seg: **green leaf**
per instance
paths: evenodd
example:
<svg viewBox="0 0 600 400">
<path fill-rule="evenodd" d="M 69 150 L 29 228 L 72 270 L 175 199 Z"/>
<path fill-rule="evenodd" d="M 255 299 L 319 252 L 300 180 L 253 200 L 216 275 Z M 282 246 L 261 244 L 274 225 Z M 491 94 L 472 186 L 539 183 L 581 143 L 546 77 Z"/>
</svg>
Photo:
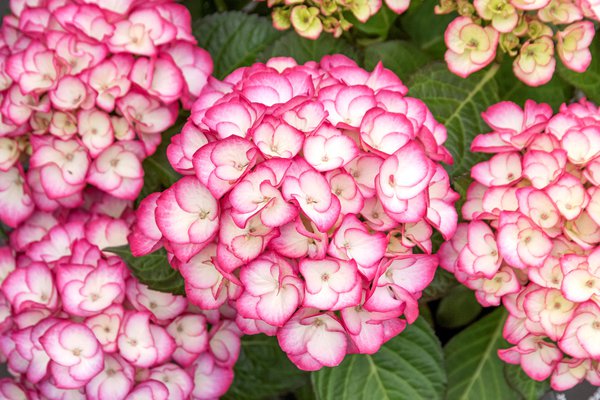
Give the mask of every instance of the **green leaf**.
<svg viewBox="0 0 600 400">
<path fill-rule="evenodd" d="M 382 40 L 386 39 L 391 28 L 396 20 L 397 20 L 399 15 L 393 11 L 384 3 L 379 11 L 375 15 L 371 16 L 367 22 L 363 23 L 357 20 L 355 16 L 351 13 L 347 13 L 346 18 L 353 24 L 353 28 L 362 33 L 380 38 Z"/>
<path fill-rule="evenodd" d="M 281 36 L 281 32 L 276 30 L 269 19 L 236 11 L 228 12 L 210 15 L 195 21 L 193 27 L 194 34 L 198 41 L 198 45 L 209 51 L 213 59 L 214 65 L 214 74 L 217 78 L 222 79 L 237 68 L 253 64 L 258 55 Z"/>
<path fill-rule="evenodd" d="M 364 65 L 368 70 L 372 70 L 380 60 L 385 67 L 391 70 L 405 82 L 410 76 L 432 60 L 430 56 L 411 43 L 406 41 L 395 40 L 371 45 L 366 48 Z"/>
<path fill-rule="evenodd" d="M 440 326 L 451 329 L 460 327 L 466 325 L 475 319 L 479 315 L 482 310 L 482 306 L 478 302 L 475 297 L 474 292 L 465 286 L 460 285 L 453 288 L 448 295 L 442 298 L 439 304 L 436 314 L 436 320 Z"/>
<path fill-rule="evenodd" d="M 10 3 L 8 2 L 2 2 L 0 5 L 0 17 L 1 17 L 12 14 L 11 13 L 10 6 Z"/>
<path fill-rule="evenodd" d="M 240 356 L 234 368 L 234 382 L 223 399 L 248 400 L 258 400 L 273 397 L 293 391 L 301 387 L 310 385 L 309 374 L 299 369 L 291 362 L 280 348 L 275 337 L 270 337 L 262 335 L 244 336 L 242 340 L 242 346 Z"/>
<path fill-rule="evenodd" d="M 312 374 L 313 385 L 318 398 L 322 400 L 414 400 L 421 399 L 434 400 L 443 398 L 446 381 L 440 344 L 431 327 L 424 319 L 420 318 L 399 335 L 388 342 L 374 355 L 350 355 L 336 368 L 324 368 Z"/>
<path fill-rule="evenodd" d="M 216 8 L 214 3 L 210 1 L 185 0 L 184 0 L 181 3 L 188 9 L 190 13 L 193 20 L 207 15 L 216 12 Z"/>
<path fill-rule="evenodd" d="M 143 161 L 149 160 L 146 166 L 151 172 L 158 181 L 162 185 L 166 188 L 171 186 L 181 177 L 172 167 L 166 156 L 166 153 L 156 154 L 156 157 L 150 157 Z"/>
<path fill-rule="evenodd" d="M 504 100 L 512 101 L 523 107 L 526 100 L 530 99 L 539 102 L 548 103 L 556 112 L 561 104 L 570 100 L 573 94 L 573 87 L 557 74 L 555 74 L 552 80 L 547 84 L 537 87 L 531 87 L 523 83 L 516 78 L 512 69 L 512 59 L 506 59 L 495 78 L 499 88 L 500 97 Z"/>
<path fill-rule="evenodd" d="M 526 375 L 522 368 L 518 365 L 504 364 L 504 374 L 510 386 L 519 393 L 523 400 L 538 400 L 542 398 L 544 394 L 550 390 L 550 384 L 549 380 L 539 382 L 532 379 Z"/>
<path fill-rule="evenodd" d="M 187 111 L 181 115 L 173 126 L 163 133 L 161 142 L 154 154 L 143 161 L 142 166 L 144 170 L 144 184 L 138 197 L 136 207 L 140 201 L 152 193 L 166 189 L 176 182 L 181 177 L 172 167 L 166 155 L 166 150 L 171 141 L 171 137 L 180 132 L 188 116 Z"/>
<path fill-rule="evenodd" d="M 455 287 L 459 285 L 459 284 L 454 275 L 445 270 L 441 268 L 438 268 L 435 273 L 434 277 L 432 281 L 424 291 L 420 301 L 426 301 L 424 302 L 435 300 L 441 298 L 451 291 Z"/>
<path fill-rule="evenodd" d="M 185 295 L 184 279 L 179 272 L 171 267 L 168 261 L 167 254 L 164 248 L 159 249 L 152 253 L 141 257 L 134 257 L 131 252 L 128 246 L 122 246 L 120 247 L 113 247 L 102 249 L 105 251 L 110 252 L 119 256 L 124 260 L 132 273 L 140 282 L 146 285 L 151 289 L 158 291 L 171 293 L 179 295 Z"/>
<path fill-rule="evenodd" d="M 343 38 L 335 39 L 331 34 L 322 34 L 317 40 L 312 40 L 301 37 L 293 31 L 289 31 L 271 45 L 260 55 L 259 60 L 266 61 L 272 57 L 285 56 L 294 58 L 298 63 L 302 64 L 308 61 L 319 61 L 323 56 L 331 54 L 343 54 L 357 61 L 358 57 L 356 50 Z"/>
<path fill-rule="evenodd" d="M 582 91 L 590 100 L 600 104 L 600 41 L 596 39 L 591 44 L 590 48 L 592 55 L 592 61 L 586 72 L 582 73 L 575 72 L 568 69 L 559 62 L 558 71 L 562 78 Z"/>
<path fill-rule="evenodd" d="M 309 380 L 308 384 L 301 387 L 295 391 L 293 393 L 293 398 L 296 400 L 316 400 L 317 398 L 311 385 Z"/>
<path fill-rule="evenodd" d="M 500 101 L 497 84 L 494 78 L 499 68 L 496 64 L 465 79 L 455 75 L 448 70 L 445 64 L 436 63 L 422 69 L 412 77 L 409 85 L 409 95 L 419 98 L 425 102 L 437 120 L 445 125 L 448 132 L 448 139 L 445 144 L 454 157 L 454 164 L 447 169 L 452 177 L 468 173 L 473 165 L 485 158 L 483 154 L 470 152 L 470 145 L 473 139 L 477 134 L 489 132 L 489 128 L 479 115 L 490 106 Z"/>
<path fill-rule="evenodd" d="M 10 231 L 10 228 L 1 222 L 0 223 L 0 246 L 3 246 L 8 240 L 8 235 Z"/>
<path fill-rule="evenodd" d="M 503 327 L 506 316 L 506 309 L 499 308 L 470 326 L 451 339 L 444 348 L 444 353 L 446 357 L 446 366 L 448 373 L 448 383 L 447 400 L 512 400 L 516 399 L 516 394 L 508 384 L 504 376 L 504 362 L 497 357 L 497 349 L 508 347 L 502 336 Z"/>
<path fill-rule="evenodd" d="M 421 1 L 411 1 L 411 5 L 408 11 L 401 16 L 401 23 L 403 28 L 418 46 L 432 54 L 437 58 L 443 58 L 446 48 L 444 41 L 444 33 L 448 25 L 456 16 L 455 14 L 437 15 L 433 13 L 434 7 L 440 2 L 437 0 L 425 0 Z"/>
<path fill-rule="evenodd" d="M 419 316 L 424 320 L 431 326 L 434 327 L 435 324 L 431 310 L 428 304 L 429 303 L 421 302 L 419 304 Z"/>
</svg>

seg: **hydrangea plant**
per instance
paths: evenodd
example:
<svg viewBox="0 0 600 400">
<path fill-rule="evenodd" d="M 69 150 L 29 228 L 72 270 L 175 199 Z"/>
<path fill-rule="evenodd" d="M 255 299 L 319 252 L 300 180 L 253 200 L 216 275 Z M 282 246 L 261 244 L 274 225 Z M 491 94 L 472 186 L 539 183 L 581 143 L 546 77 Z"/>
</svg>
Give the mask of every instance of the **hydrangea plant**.
<svg viewBox="0 0 600 400">
<path fill-rule="evenodd" d="M 0 378 L 0 399 L 210 400 L 215 399 L 431 400 L 540 399 L 548 390 L 563 391 L 581 384 L 599 385 L 600 172 L 600 45 L 594 40 L 599 6 L 591 0 L 441 1 L 353 1 L 157 0 L 13 0 L 0 4 L 0 306 L 0 360 L 8 373 Z"/>
</svg>

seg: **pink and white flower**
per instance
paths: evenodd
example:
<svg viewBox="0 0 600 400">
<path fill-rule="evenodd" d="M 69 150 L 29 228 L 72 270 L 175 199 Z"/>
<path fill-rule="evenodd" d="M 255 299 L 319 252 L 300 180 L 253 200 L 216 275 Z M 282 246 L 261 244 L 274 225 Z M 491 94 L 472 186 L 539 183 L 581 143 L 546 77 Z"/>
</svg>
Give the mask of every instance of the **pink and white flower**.
<svg viewBox="0 0 600 400">
<path fill-rule="evenodd" d="M 158 322 L 171 320 L 184 312 L 187 307 L 187 301 L 181 296 L 177 296 L 170 293 L 159 292 L 151 289 L 134 279 L 130 278 L 127 282 L 127 298 L 136 309 L 142 311 L 149 311 Z"/>
<path fill-rule="evenodd" d="M 119 301 L 125 295 L 125 272 L 121 265 L 112 265 L 103 260 L 97 265 L 60 264 L 55 270 L 57 287 L 65 310 L 71 314 L 85 317 L 98 314 L 111 305 Z"/>
<path fill-rule="evenodd" d="M 205 317 L 198 314 L 183 314 L 172 320 L 173 321 L 167 326 L 167 331 L 174 339 L 177 347 L 172 356 L 174 360 L 186 368 L 201 354 L 206 351 L 208 344 L 208 337 Z"/>
<path fill-rule="evenodd" d="M 18 313 L 33 308 L 46 308 L 52 310 L 56 309 L 58 305 L 58 299 L 56 287 L 50 269 L 43 263 L 37 262 L 33 262 L 28 265 L 14 270 L 6 278 L 2 284 L 1 288 L 4 295 L 11 305 L 14 312 Z"/>
<path fill-rule="evenodd" d="M 126 398 L 126 400 L 142 400 L 146 399 L 155 400 L 167 400 L 169 397 L 169 392 L 167 386 L 163 383 L 156 380 L 146 380 L 138 385 L 130 392 Z"/>
<path fill-rule="evenodd" d="M 193 399 L 208 400 L 220 397 L 226 393 L 233 380 L 233 370 L 221 366 L 216 363 L 214 357 L 209 353 L 204 353 L 198 357 L 194 363 L 190 368 L 194 384 L 194 388 L 192 392 Z"/>
<path fill-rule="evenodd" d="M 187 399 L 189 396 L 194 386 L 191 377 L 180 367 L 175 364 L 165 364 L 161 366 L 153 368 L 150 372 L 149 379 L 161 382 L 166 386 L 169 393 L 169 399 Z"/>
<path fill-rule="evenodd" d="M 157 225 L 156 220 L 155 213 L 157 206 L 157 201 L 161 193 L 153 193 L 141 201 L 136 214 L 135 226 L 128 238 L 132 254 L 135 256 L 139 256 L 150 253 L 160 247 L 163 235 Z"/>
<path fill-rule="evenodd" d="M 193 163 L 195 174 L 202 184 L 208 187 L 214 197 L 218 199 L 230 190 L 237 181 L 241 178 L 254 166 L 258 153 L 256 146 L 252 143 L 242 138 L 233 135 L 221 140 L 212 142 L 200 147 L 193 157 Z"/>
<path fill-rule="evenodd" d="M 136 367 L 147 368 L 160 364 L 166 361 L 174 350 L 175 344 L 173 339 L 163 327 L 154 324 L 150 322 L 151 313 L 146 312 L 131 312 L 125 315 L 117 343 L 119 351 L 123 358 Z"/>
<path fill-rule="evenodd" d="M 324 124 L 304 141 L 303 151 L 306 161 L 313 167 L 320 172 L 333 170 L 340 167 L 344 166 L 358 155 L 358 149 L 356 144 L 353 139 L 343 134 L 338 129 L 326 124 Z"/>
<path fill-rule="evenodd" d="M 519 342 L 519 345 L 511 349 L 499 350 L 498 354 L 501 359 L 510 364 L 520 364 L 521 366 L 531 378 L 540 381 L 547 379 L 552 373 L 558 362 L 562 359 L 562 355 L 559 349 L 554 344 L 546 342 L 541 337 L 529 336 Z"/>
<path fill-rule="evenodd" d="M 42 187 L 46 195 L 52 199 L 57 199 L 67 197 L 75 194 L 81 191 L 85 185 L 90 160 L 86 150 L 81 144 L 74 140 L 70 140 L 64 141 L 59 139 L 51 138 L 46 139 L 37 139 L 32 142 L 33 152 L 30 161 L 30 168 L 39 170 Z"/>
<path fill-rule="evenodd" d="M 319 231 L 324 232 L 330 229 L 335 223 L 339 217 L 340 203 L 337 197 L 332 194 L 327 181 L 321 174 L 309 167 L 308 169 L 300 173 L 296 176 L 288 175 L 283 182 L 282 190 L 283 196 L 286 201 L 295 201 L 304 214 L 314 222 Z"/>
<path fill-rule="evenodd" d="M 94 334 L 106 353 L 114 353 L 117 349 L 117 341 L 124 315 L 124 308 L 119 304 L 115 304 L 110 306 L 100 313 L 99 313 L 87 318 L 84 322 L 94 333 Z"/>
<path fill-rule="evenodd" d="M 557 52 L 561 60 L 568 68 L 577 72 L 584 72 L 591 62 L 591 55 L 589 47 L 592 42 L 595 33 L 592 21 L 583 21 L 571 24 L 565 30 L 558 33 Z"/>
<path fill-rule="evenodd" d="M 240 296 L 242 289 L 237 283 L 232 281 L 221 272 L 217 267 L 217 244 L 210 243 L 195 255 L 187 262 L 181 264 L 179 269 L 185 280 L 186 290 L 190 302 L 205 310 L 210 310 L 217 309 L 224 304 L 228 300 L 235 300 Z"/>
<path fill-rule="evenodd" d="M 40 338 L 40 342 L 50 358 L 50 373 L 59 387 L 67 389 L 74 389 L 79 388 L 86 384 L 103 369 L 104 355 L 101 347 L 91 330 L 84 325 L 66 321 L 56 323 Z"/>
<path fill-rule="evenodd" d="M 354 260 L 360 273 L 368 279 L 373 279 L 376 272 L 378 262 L 382 259 L 385 254 L 387 245 L 387 239 L 383 234 L 379 232 L 371 234 L 367 228 L 358 218 L 353 215 L 346 215 L 337 230 L 333 236 L 328 249 L 328 253 L 332 256 L 342 260 Z"/>
<path fill-rule="evenodd" d="M 278 338 L 279 344 L 297 366 L 304 370 L 317 370 L 324 366 L 333 367 L 338 365 L 343 360 L 347 347 L 347 341 L 344 328 L 333 314 L 321 313 L 317 310 L 309 308 L 305 308 L 296 313 L 278 332 Z"/>
<path fill-rule="evenodd" d="M 6 71 L 13 81 L 17 82 L 23 94 L 36 93 L 41 93 L 53 88 L 59 76 L 59 69 L 58 62 L 54 57 L 53 52 L 46 47 L 42 42 L 33 41 L 25 50 L 16 53 L 9 58 L 6 63 Z"/>
<path fill-rule="evenodd" d="M 237 310 L 243 317 L 261 319 L 268 324 L 281 327 L 292 315 L 303 301 L 304 293 L 304 284 L 293 268 L 285 259 L 274 254 L 267 253 L 249 263 L 240 273 L 240 281 L 244 286 L 245 290 L 236 303 Z"/>
<path fill-rule="evenodd" d="M 398 222 L 416 222 L 426 214 L 426 195 L 425 191 L 435 172 L 435 164 L 428 158 L 419 145 L 412 141 L 397 151 L 382 164 L 376 182 L 377 194 L 386 210 L 390 212 L 390 216 Z"/>
<path fill-rule="evenodd" d="M 221 320 L 218 324 L 213 326 L 209 333 L 209 340 L 208 344 L 210 352 L 213 356 L 216 364 L 223 367 L 233 367 L 239 355 L 241 347 L 241 343 L 240 339 L 241 333 L 235 322 L 230 320 Z"/>
<path fill-rule="evenodd" d="M 5 171 L 0 171 L 0 218 L 9 226 L 16 228 L 22 222 L 28 218 L 33 212 L 35 207 L 30 190 L 27 186 L 25 182 L 23 170 L 17 167 L 13 167 Z"/>
<path fill-rule="evenodd" d="M 127 395 L 134 385 L 135 371 L 134 367 L 128 363 L 118 355 L 105 355 L 104 362 L 104 369 L 85 385 L 86 396 L 91 399 L 99 400 L 118 399 L 125 399 Z"/>
<path fill-rule="evenodd" d="M 302 260 L 298 268 L 305 279 L 305 291 L 303 303 L 304 307 L 310 307 L 318 309 L 337 310 L 358 305 L 362 291 L 361 279 L 358 273 L 358 269 L 355 262 L 326 258 L 322 260 Z"/>
<path fill-rule="evenodd" d="M 158 227 L 166 239 L 175 243 L 187 243 L 202 244 L 211 240 L 217 232 L 219 225 L 219 205 L 208 189 L 194 177 L 185 177 L 165 192 L 157 199 L 156 222 Z"/>
</svg>

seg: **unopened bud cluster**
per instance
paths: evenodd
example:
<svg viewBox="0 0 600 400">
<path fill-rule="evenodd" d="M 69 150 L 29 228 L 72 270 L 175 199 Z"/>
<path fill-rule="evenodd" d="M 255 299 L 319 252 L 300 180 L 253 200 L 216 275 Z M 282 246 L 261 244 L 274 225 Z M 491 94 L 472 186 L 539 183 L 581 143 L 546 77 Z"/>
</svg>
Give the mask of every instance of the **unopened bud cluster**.
<svg viewBox="0 0 600 400">
<path fill-rule="evenodd" d="M 285 30 L 291 27 L 301 36 L 311 39 L 317 39 L 323 31 L 330 33 L 335 37 L 339 37 L 345 31 L 352 27 L 352 23 L 345 18 L 344 14 L 351 13 L 359 22 L 364 23 L 381 9 L 382 1 L 378 0 L 373 1 L 369 0 L 267 0 L 267 4 L 272 10 L 273 26 L 280 30 Z M 385 0 L 386 5 L 395 13 L 401 14 L 407 10 L 411 0 Z"/>
<path fill-rule="evenodd" d="M 445 40 L 447 47 L 445 58 L 450 70 L 461 77 L 465 77 L 489 65 L 496 57 L 498 49 L 513 59 L 513 70 L 518 79 L 530 86 L 543 85 L 551 80 L 556 67 L 556 54 L 566 68 L 578 72 L 584 72 L 592 61 L 589 47 L 595 35 L 594 21 L 600 21 L 600 7 L 589 0 L 489 0 L 441 0 L 435 11 L 440 14 L 444 14 L 456 11 L 459 15 L 448 27 L 445 33 Z"/>
</svg>

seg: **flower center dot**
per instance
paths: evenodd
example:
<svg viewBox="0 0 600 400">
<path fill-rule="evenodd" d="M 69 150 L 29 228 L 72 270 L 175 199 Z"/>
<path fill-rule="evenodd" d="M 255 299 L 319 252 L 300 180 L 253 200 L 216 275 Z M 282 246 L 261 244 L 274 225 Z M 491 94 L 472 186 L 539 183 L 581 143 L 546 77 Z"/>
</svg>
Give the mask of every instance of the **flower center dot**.
<svg viewBox="0 0 600 400">
<path fill-rule="evenodd" d="M 589 288 L 592 288 L 594 285 L 595 281 L 593 279 L 589 279 L 591 280 L 586 281 L 585 285 Z"/>
</svg>

